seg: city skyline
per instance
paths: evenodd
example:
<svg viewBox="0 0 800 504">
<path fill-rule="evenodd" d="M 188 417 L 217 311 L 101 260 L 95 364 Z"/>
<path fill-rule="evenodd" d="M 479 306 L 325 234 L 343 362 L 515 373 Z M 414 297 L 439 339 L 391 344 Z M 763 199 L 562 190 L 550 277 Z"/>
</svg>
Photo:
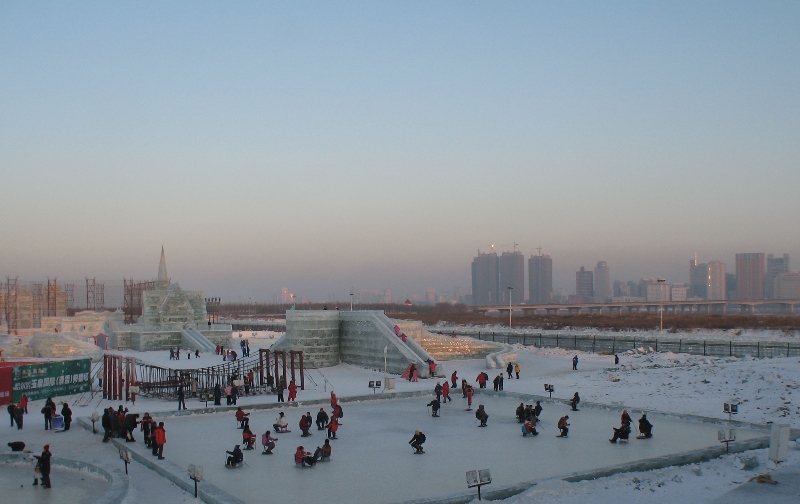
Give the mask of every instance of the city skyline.
<svg viewBox="0 0 800 504">
<path fill-rule="evenodd" d="M 542 2 L 469 3 L 271 2 L 259 3 L 171 2 L 3 3 L 0 7 L 0 115 L 0 160 L 7 213 L 0 226 L 0 278 L 116 281 L 153 278 L 161 245 L 165 247 L 171 277 L 185 288 L 228 299 L 272 300 L 283 287 L 312 301 L 348 303 L 350 290 L 391 290 L 395 302 L 429 291 L 471 292 L 469 265 L 477 250 L 521 251 L 526 262 L 539 247 L 553 259 L 553 288 L 571 292 L 577 269 L 606 261 L 613 281 L 659 276 L 688 283 L 687 260 L 720 261 L 735 272 L 735 254 L 751 252 L 799 257 L 800 123 L 800 5 L 796 2 L 674 2 L 658 5 L 624 2 L 554 4 Z"/>
</svg>

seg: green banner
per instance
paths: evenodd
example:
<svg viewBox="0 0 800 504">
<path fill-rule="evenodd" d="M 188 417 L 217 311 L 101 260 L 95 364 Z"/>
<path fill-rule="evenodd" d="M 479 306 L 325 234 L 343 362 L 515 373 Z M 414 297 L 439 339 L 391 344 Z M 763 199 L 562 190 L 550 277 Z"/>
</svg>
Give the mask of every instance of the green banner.
<svg viewBox="0 0 800 504">
<path fill-rule="evenodd" d="M 85 392 L 90 391 L 90 375 L 91 359 L 47 362 L 14 366 L 12 374 L 13 387 L 12 398 L 13 402 L 18 402 L 22 394 L 26 394 L 29 400 L 36 400 Z"/>
</svg>

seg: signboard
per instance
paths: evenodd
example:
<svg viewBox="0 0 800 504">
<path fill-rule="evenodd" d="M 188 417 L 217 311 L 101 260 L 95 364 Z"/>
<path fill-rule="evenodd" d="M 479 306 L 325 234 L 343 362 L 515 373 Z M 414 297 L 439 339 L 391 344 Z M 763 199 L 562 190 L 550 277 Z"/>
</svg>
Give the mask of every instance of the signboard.
<svg viewBox="0 0 800 504">
<path fill-rule="evenodd" d="M 775 462 L 782 462 L 787 459 L 788 451 L 788 447 L 790 440 L 790 424 L 775 424 L 773 423 L 771 427 L 769 451 L 769 459 Z"/>
<path fill-rule="evenodd" d="M 13 387 L 13 401 L 18 402 L 22 394 L 26 394 L 29 400 L 36 400 L 59 396 L 68 395 L 90 391 L 90 373 L 91 359 L 82 359 L 78 360 L 45 362 L 14 366 L 12 371 Z"/>
</svg>

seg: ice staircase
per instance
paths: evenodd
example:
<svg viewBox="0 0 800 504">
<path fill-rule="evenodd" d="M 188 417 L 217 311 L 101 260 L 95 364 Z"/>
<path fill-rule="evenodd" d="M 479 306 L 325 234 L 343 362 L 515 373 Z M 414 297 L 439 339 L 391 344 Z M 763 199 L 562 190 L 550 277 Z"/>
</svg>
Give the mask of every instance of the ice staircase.
<svg viewBox="0 0 800 504">
<path fill-rule="evenodd" d="M 182 342 L 182 346 L 186 348 L 203 352 L 212 352 L 216 350 L 216 345 L 196 329 L 190 328 L 181 330 Z"/>
</svg>

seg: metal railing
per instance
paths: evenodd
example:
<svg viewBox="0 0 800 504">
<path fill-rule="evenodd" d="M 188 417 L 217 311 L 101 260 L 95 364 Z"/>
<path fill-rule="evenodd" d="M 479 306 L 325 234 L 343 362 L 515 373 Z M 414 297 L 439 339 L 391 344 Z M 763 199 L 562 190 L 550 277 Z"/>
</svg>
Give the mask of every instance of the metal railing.
<svg viewBox="0 0 800 504">
<path fill-rule="evenodd" d="M 487 331 L 466 332 L 456 331 L 457 336 L 473 337 L 480 340 L 545 348 L 560 348 L 570 350 L 578 350 L 596 353 L 618 353 L 643 347 L 661 352 L 685 353 L 704 356 L 767 357 L 783 357 L 800 356 L 800 343 L 787 343 L 772 341 L 739 341 L 715 339 L 711 340 L 672 337 L 636 336 L 585 335 L 562 333 L 554 334 Z M 439 334 L 452 335 L 453 331 L 430 331 Z"/>
</svg>

